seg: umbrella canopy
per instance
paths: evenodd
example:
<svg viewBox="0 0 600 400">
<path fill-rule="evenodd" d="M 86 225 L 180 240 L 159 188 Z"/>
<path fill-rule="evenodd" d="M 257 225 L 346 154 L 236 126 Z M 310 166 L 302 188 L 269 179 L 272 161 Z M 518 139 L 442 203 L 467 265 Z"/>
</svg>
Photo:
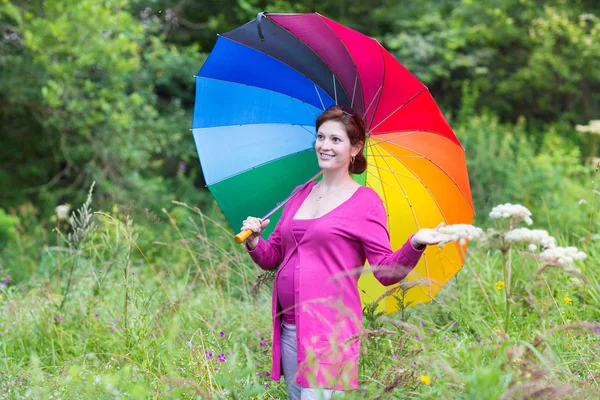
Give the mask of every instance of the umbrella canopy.
<svg viewBox="0 0 600 400">
<path fill-rule="evenodd" d="M 366 173 L 353 176 L 358 182 L 374 189 L 386 204 L 392 248 L 397 249 L 421 227 L 434 227 L 441 222 L 451 224 L 472 222 L 474 212 L 463 149 L 426 87 L 375 40 L 318 14 L 261 14 L 256 19 L 219 37 L 213 50 L 196 77 L 197 88 L 193 124 L 193 132 L 206 183 L 234 230 L 238 230 L 246 216 L 262 216 L 288 196 L 292 190 L 320 172 L 314 148 L 316 118 L 324 109 L 336 104 L 348 106 L 364 116 L 368 132 L 364 151 L 368 162 Z M 407 292 L 404 301 L 408 304 L 428 302 L 463 265 L 463 249 L 457 245 L 429 246 L 420 262 L 405 280 L 411 281 L 429 278 L 430 282 L 418 285 Z M 387 290 L 370 274 L 364 273 L 358 282 L 364 304 L 372 302 Z M 398 309 L 397 301 L 389 296 L 378 304 L 388 313 Z M 281 209 L 273 217 L 264 237 L 268 237 L 281 214 Z"/>
</svg>

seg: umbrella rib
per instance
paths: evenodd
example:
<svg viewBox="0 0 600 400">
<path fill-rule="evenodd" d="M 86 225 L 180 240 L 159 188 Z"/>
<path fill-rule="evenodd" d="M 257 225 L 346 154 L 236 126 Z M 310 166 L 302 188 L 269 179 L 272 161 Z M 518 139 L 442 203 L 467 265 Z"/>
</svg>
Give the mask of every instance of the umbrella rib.
<svg viewBox="0 0 600 400">
<path fill-rule="evenodd" d="M 337 92 L 335 78 L 335 74 L 332 74 L 333 83 L 334 89 L 335 98 L 335 102 L 336 106 L 338 104 L 337 97 Z"/>
<path fill-rule="evenodd" d="M 313 110 L 310 109 L 306 103 L 304 103 L 305 108 L 307 109 L 309 113 L 311 113 L 315 120 L 318 116 L 318 114 L 315 114 Z"/>
<path fill-rule="evenodd" d="M 390 140 L 395 139 L 406 135 L 400 135 L 389 140 L 378 140 L 378 142 L 374 141 L 369 146 L 381 145 L 384 143 L 388 143 L 409 151 L 422 156 L 422 157 L 430 162 L 434 165 L 450 178 L 450 179 L 455 185 L 464 198 L 467 203 L 470 207 L 472 212 L 475 213 L 474 208 L 464 192 L 460 186 L 456 182 L 450 174 L 442 167 L 430 158 L 419 152 L 401 145 Z M 417 130 L 413 132 L 409 132 L 407 135 L 418 132 Z"/>
<path fill-rule="evenodd" d="M 380 93 L 381 89 L 382 91 L 383 83 L 379 88 L 375 94 L 368 107 L 363 116 L 363 119 L 365 119 L 369 111 L 375 100 L 375 99 L 379 98 L 376 96 Z"/>
<path fill-rule="evenodd" d="M 409 103 L 424 92 L 428 92 L 428 88 L 425 88 L 410 98 L 393 111 L 386 117 L 380 121 L 377 125 L 369 130 L 369 134 L 373 131 L 388 119 L 399 110 Z"/>
<path fill-rule="evenodd" d="M 375 119 L 376 113 L 379 106 L 379 103 L 381 99 L 382 91 L 383 87 L 385 83 L 386 70 L 387 70 L 383 51 L 387 51 L 377 40 L 373 39 L 378 45 L 382 61 L 383 69 L 382 80 L 380 88 L 378 91 L 377 104 L 373 112 L 373 116 L 368 126 L 372 124 Z M 367 134 L 369 135 L 372 130 L 370 128 Z"/>
<path fill-rule="evenodd" d="M 313 82 L 314 87 L 320 102 L 321 102 L 322 109 L 325 110 L 325 107 L 322 99 L 318 90 L 317 85 Z"/>
<path fill-rule="evenodd" d="M 352 96 L 351 105 L 352 110 L 353 108 L 354 100 L 356 89 L 358 78 L 358 71 L 355 76 L 355 81 Z"/>
<path fill-rule="evenodd" d="M 301 124 L 301 128 L 305 130 L 309 133 L 312 134 L 310 135 L 316 138 L 317 135 L 315 135 L 317 134 L 307 129 L 306 126 L 302 125 Z"/>
</svg>

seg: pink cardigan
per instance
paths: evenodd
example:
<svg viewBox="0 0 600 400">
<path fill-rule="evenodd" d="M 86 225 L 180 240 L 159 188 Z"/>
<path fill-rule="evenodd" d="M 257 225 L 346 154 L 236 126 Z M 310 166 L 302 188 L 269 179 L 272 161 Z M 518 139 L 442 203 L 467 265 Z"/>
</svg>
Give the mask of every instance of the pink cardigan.
<svg viewBox="0 0 600 400">
<path fill-rule="evenodd" d="M 333 210 L 319 218 L 309 227 L 301 241 L 297 243 L 292 231 L 291 221 L 316 182 L 311 182 L 287 203 L 275 228 L 268 240 L 260 239 L 255 249 L 245 248 L 255 263 L 265 270 L 274 270 L 287 261 L 295 250 L 300 261 L 295 268 L 295 291 L 298 367 L 296 381 L 301 387 L 318 387 L 342 390 L 358 388 L 358 361 L 360 350 L 360 340 L 345 341 L 362 330 L 362 309 L 357 282 L 367 258 L 374 275 L 383 285 L 389 286 L 401 281 L 418 262 L 423 252 L 414 248 L 408 240 L 396 253 L 391 250 L 385 206 L 375 191 L 365 186 L 358 188 L 352 197 Z M 272 379 L 279 380 L 282 372 L 281 365 L 280 336 L 282 311 L 278 307 L 276 283 L 274 284 L 272 303 L 273 326 Z"/>
</svg>

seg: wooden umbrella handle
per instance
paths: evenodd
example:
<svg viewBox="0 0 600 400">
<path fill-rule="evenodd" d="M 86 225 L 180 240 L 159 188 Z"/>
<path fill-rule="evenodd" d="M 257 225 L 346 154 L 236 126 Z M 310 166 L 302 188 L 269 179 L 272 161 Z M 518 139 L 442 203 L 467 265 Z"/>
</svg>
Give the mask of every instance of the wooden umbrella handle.
<svg viewBox="0 0 600 400">
<path fill-rule="evenodd" d="M 236 235 L 234 238 L 236 242 L 236 243 L 241 244 L 250 237 L 253 233 L 253 231 L 251 230 L 245 230 Z"/>
</svg>

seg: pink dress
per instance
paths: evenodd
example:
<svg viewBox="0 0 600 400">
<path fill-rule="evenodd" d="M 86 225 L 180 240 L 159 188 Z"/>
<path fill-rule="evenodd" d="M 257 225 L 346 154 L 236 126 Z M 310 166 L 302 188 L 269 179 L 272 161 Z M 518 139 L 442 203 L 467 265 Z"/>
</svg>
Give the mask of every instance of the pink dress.
<svg viewBox="0 0 600 400">
<path fill-rule="evenodd" d="M 294 308 L 295 304 L 294 283 L 294 267 L 298 266 L 301 268 L 299 264 L 298 253 L 294 253 L 285 264 L 280 267 L 280 271 L 277 276 L 277 295 L 280 309 L 283 310 L 283 319 L 286 323 L 295 324 L 295 317 Z M 292 222 L 292 230 L 297 242 L 300 242 L 306 231 L 315 219 L 294 219 Z"/>
<path fill-rule="evenodd" d="M 253 249 L 246 248 L 253 261 L 264 270 L 274 270 L 287 263 L 295 255 L 299 261 L 295 266 L 288 265 L 287 269 L 294 269 L 294 306 L 297 341 L 298 369 L 295 383 L 303 387 L 318 387 L 342 390 L 358 388 L 358 361 L 360 353 L 360 341 L 354 339 L 362 330 L 362 306 L 357 284 L 363 266 L 368 259 L 374 277 L 385 286 L 397 284 L 414 268 L 424 252 L 413 247 L 408 236 L 404 244 L 394 251 L 391 247 L 385 207 L 380 197 L 373 189 L 364 186 L 357 189 L 351 198 L 328 213 L 314 220 L 300 240 L 296 239 L 293 229 L 293 218 L 316 182 L 311 182 L 304 187 L 286 204 L 276 227 L 267 240 L 260 238 L 257 246 Z M 283 271 L 279 269 L 274 280 L 272 303 L 273 328 L 272 355 L 272 379 L 279 380 L 281 376 L 281 321 L 282 311 L 278 297 L 278 276 Z"/>
</svg>

